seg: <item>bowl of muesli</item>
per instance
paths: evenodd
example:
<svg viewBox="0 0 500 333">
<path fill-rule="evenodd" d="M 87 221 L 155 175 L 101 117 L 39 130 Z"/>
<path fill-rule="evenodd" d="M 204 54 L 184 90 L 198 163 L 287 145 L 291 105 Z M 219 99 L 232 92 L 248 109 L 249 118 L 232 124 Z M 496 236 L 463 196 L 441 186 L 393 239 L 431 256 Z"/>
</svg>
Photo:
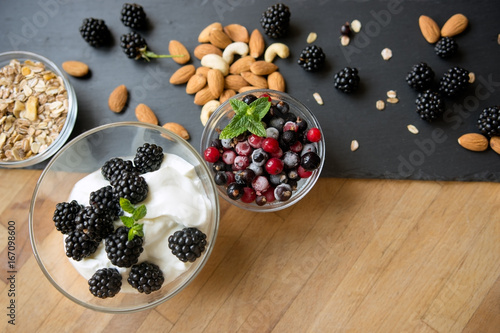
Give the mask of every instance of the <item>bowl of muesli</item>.
<svg viewBox="0 0 500 333">
<path fill-rule="evenodd" d="M 73 129 L 77 115 L 77 105 L 76 94 L 67 77 L 52 61 L 38 54 L 22 51 L 13 51 L 11 52 L 0 53 L 0 167 L 13 168 L 20 168 L 35 165 L 49 158 L 61 148 L 69 137 Z"/>
</svg>

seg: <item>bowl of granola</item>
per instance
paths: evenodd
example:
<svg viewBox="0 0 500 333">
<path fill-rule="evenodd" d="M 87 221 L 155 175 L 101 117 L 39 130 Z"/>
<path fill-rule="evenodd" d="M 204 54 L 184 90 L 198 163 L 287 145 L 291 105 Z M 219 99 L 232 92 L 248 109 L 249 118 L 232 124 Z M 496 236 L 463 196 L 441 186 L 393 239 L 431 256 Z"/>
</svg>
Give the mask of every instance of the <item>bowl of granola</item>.
<svg viewBox="0 0 500 333">
<path fill-rule="evenodd" d="M 13 168 L 20 168 L 34 165 L 48 159 L 62 147 L 69 137 L 73 129 L 77 115 L 77 101 L 75 92 L 66 75 L 50 60 L 40 55 L 34 53 L 21 51 L 0 53 L 0 167 Z"/>
</svg>

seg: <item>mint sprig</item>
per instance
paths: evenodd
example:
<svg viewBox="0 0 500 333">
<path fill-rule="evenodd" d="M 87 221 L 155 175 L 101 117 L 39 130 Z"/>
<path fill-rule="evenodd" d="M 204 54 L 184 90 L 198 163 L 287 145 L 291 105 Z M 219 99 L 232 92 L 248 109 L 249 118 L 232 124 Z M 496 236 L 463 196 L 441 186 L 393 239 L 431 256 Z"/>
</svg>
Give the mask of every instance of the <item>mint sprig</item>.
<svg viewBox="0 0 500 333">
<path fill-rule="evenodd" d="M 147 210 L 145 205 L 141 205 L 138 207 L 134 207 L 128 199 L 124 198 L 120 198 L 119 201 L 121 208 L 126 212 L 132 215 L 130 216 L 123 216 L 125 215 L 120 216 L 121 221 L 125 226 L 129 228 L 128 239 L 130 241 L 135 237 L 133 236 L 144 237 L 143 228 L 143 224 L 136 223 L 147 215 Z"/>
<path fill-rule="evenodd" d="M 235 116 L 231 120 L 229 124 L 221 131 L 219 138 L 222 139 L 231 139 L 243 133 L 247 130 L 256 135 L 262 137 L 266 137 L 266 131 L 261 121 L 270 109 L 271 105 L 267 97 L 263 97 L 257 99 L 249 105 L 240 100 L 234 99 L 230 99 L 230 105 L 235 112 Z"/>
</svg>

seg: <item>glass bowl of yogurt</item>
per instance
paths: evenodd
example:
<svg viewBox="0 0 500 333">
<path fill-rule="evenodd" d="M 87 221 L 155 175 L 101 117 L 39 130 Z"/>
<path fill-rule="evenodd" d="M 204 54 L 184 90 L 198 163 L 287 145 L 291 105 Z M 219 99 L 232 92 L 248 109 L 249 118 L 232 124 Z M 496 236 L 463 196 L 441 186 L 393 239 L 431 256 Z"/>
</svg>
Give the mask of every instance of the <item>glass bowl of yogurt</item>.
<svg viewBox="0 0 500 333">
<path fill-rule="evenodd" d="M 200 150 L 215 182 L 220 196 L 237 207 L 256 212 L 272 212 L 287 208 L 297 203 L 307 195 L 319 178 L 325 159 L 325 140 L 320 124 L 311 110 L 297 99 L 285 93 L 268 89 L 257 89 L 238 94 L 221 104 L 208 119 L 201 137 Z M 234 100 L 248 104 L 251 109 L 254 102 L 261 104 L 257 99 L 269 102 L 269 110 L 261 120 L 265 131 L 261 137 L 247 131 L 231 139 L 221 139 L 221 134 L 236 115 Z M 255 111 L 262 106 L 253 106 Z M 239 108 L 246 108 L 238 102 Z"/>
<path fill-rule="evenodd" d="M 206 264 L 215 243 L 220 217 L 217 190 L 209 170 L 202 158 L 190 144 L 175 134 L 161 127 L 137 122 L 120 122 L 101 126 L 83 133 L 64 146 L 51 160 L 42 173 L 33 193 L 29 214 L 29 231 L 32 248 L 36 259 L 43 273 L 56 289 L 76 303 L 94 310 L 111 313 L 125 313 L 152 308 L 173 297 L 189 284 Z M 83 210 L 93 205 L 89 197 L 92 192 L 108 186 L 117 191 L 117 185 L 103 176 L 103 166 L 112 159 L 118 158 L 136 167 L 138 163 L 133 164 L 138 148 L 147 144 L 161 147 L 162 160 L 153 171 L 137 171 L 135 177 L 142 177 L 147 186 L 147 194 L 137 203 L 132 204 L 136 209 L 141 206 L 146 207 L 146 214 L 135 222 L 142 225 L 142 249 L 134 265 L 146 262 L 155 264 L 163 273 L 163 281 L 160 288 L 148 294 L 136 290 L 128 281 L 129 275 L 134 266 L 123 267 L 110 260 L 106 243 L 110 236 L 94 237 L 90 227 L 79 228 L 80 232 L 91 238 L 95 245 L 88 253 L 74 257 L 68 255 L 67 239 L 73 231 L 61 230 L 54 217 L 58 204 L 74 202 Z M 193 261 L 181 261 L 169 247 L 169 239 L 175 232 L 187 228 L 194 228 L 206 235 L 204 248 Z M 121 286 L 115 295 L 106 298 L 96 297 L 89 289 L 89 282 L 97 271 L 104 268 L 116 270 L 121 277 Z M 111 234 L 124 225 L 123 216 L 132 217 L 125 208 L 113 216 Z M 79 212 L 74 212 L 73 217 L 65 217 L 70 230 Z"/>
</svg>

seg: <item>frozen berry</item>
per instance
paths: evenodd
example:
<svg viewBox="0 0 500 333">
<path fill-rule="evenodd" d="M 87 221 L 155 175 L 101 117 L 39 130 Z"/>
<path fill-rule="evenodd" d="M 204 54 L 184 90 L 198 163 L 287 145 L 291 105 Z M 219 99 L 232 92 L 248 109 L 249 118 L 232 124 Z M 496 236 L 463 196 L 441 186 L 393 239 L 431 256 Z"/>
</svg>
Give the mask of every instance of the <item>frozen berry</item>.
<svg viewBox="0 0 500 333">
<path fill-rule="evenodd" d="M 247 203 L 251 203 L 255 201 L 256 197 L 256 193 L 253 188 L 248 187 L 244 187 L 243 190 L 244 193 L 240 199 L 243 202 Z"/>
<path fill-rule="evenodd" d="M 231 183 L 230 183 L 227 188 L 227 193 L 228 197 L 234 200 L 236 200 L 240 199 L 243 195 L 244 194 L 243 185 L 241 185 L 235 182 Z"/>
<path fill-rule="evenodd" d="M 227 183 L 227 179 L 228 179 L 225 171 L 219 171 L 215 174 L 214 179 L 214 180 L 217 185 L 224 185 Z"/>
<path fill-rule="evenodd" d="M 214 147 L 208 147 L 204 152 L 204 157 L 207 162 L 211 163 L 215 163 L 220 157 L 220 153 L 218 149 Z"/>
<path fill-rule="evenodd" d="M 278 151 L 280 147 L 279 148 L 279 143 L 276 139 L 268 137 L 269 138 L 264 139 L 263 143 L 262 144 L 262 149 L 267 152 L 270 153 L 274 153 Z"/>
<path fill-rule="evenodd" d="M 319 155 L 313 152 L 308 152 L 301 157 L 301 165 L 304 169 L 308 171 L 312 171 L 318 168 L 321 162 Z"/>
<path fill-rule="evenodd" d="M 257 148 L 261 148 L 262 142 L 265 139 L 262 137 L 258 136 L 254 134 L 253 134 L 249 136 L 248 140 L 247 140 L 249 145 L 254 148 L 257 149 Z"/>
<path fill-rule="evenodd" d="M 280 184 L 275 188 L 274 193 L 276 200 L 281 201 L 286 201 L 290 199 L 292 195 L 293 190 L 289 184 Z"/>
<path fill-rule="evenodd" d="M 240 143 L 239 141 L 235 148 L 237 154 L 243 156 L 248 156 L 252 152 L 252 148 L 248 142 L 246 141 L 241 141 Z"/>
<path fill-rule="evenodd" d="M 272 175 L 275 175 L 281 173 L 283 170 L 284 164 L 282 160 L 278 158 L 274 157 L 271 157 L 266 163 L 265 168 L 268 173 Z"/>
<path fill-rule="evenodd" d="M 248 167 L 250 163 L 250 161 L 248 157 L 246 156 L 236 156 L 235 160 L 234 158 L 233 169 L 236 170 L 242 170 Z"/>
<path fill-rule="evenodd" d="M 312 128 L 308 130 L 307 135 L 307 140 L 311 142 L 319 142 L 321 139 L 321 131 L 317 128 Z"/>
<path fill-rule="evenodd" d="M 302 178 L 309 178 L 312 174 L 314 172 L 306 170 L 301 166 L 300 165 L 297 169 L 297 172 L 301 179 Z"/>
<path fill-rule="evenodd" d="M 247 186 L 251 184 L 253 180 L 256 176 L 254 171 L 250 169 L 246 168 L 248 169 L 241 170 L 235 173 L 235 179 L 237 183 L 243 185 Z"/>
<path fill-rule="evenodd" d="M 237 155 L 233 150 L 225 150 L 222 155 L 222 159 L 226 164 L 231 165 L 233 164 L 235 159 Z"/>
<path fill-rule="evenodd" d="M 257 193 L 259 194 L 264 192 L 268 189 L 270 185 L 268 180 L 267 177 L 262 176 L 258 176 L 254 178 L 252 182 L 252 186 Z"/>
</svg>

